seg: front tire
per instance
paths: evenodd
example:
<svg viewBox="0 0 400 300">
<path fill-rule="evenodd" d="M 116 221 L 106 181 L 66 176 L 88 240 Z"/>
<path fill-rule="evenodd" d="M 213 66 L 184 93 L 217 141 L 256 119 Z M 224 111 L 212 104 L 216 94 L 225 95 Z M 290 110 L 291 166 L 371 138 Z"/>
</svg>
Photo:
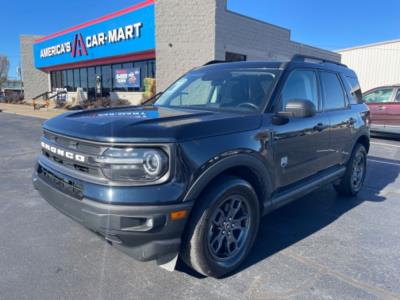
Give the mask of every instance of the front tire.
<svg viewBox="0 0 400 300">
<path fill-rule="evenodd" d="M 195 209 L 183 241 L 182 252 L 182 258 L 185 263 L 201 274 L 217 278 L 221 277 L 235 270 L 243 261 L 250 251 L 254 243 L 258 230 L 260 219 L 260 208 L 257 196 L 251 185 L 246 181 L 236 177 L 221 177 L 210 187 L 201 196 Z"/>
<path fill-rule="evenodd" d="M 348 163 L 345 174 L 338 185 L 334 185 L 338 193 L 343 196 L 354 196 L 358 194 L 362 187 L 366 176 L 367 164 L 367 152 L 365 148 L 362 144 L 357 144 Z"/>
</svg>

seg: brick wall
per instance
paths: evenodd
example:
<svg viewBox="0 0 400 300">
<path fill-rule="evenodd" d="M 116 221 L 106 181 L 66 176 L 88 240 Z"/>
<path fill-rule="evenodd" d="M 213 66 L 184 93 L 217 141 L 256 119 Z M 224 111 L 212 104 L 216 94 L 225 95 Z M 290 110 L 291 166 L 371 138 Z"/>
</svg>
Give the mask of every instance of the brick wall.
<svg viewBox="0 0 400 300">
<path fill-rule="evenodd" d="M 32 100 L 32 98 L 40 94 L 49 90 L 49 83 L 48 74 L 39 70 L 35 68 L 34 64 L 33 47 L 34 41 L 41 36 L 27 35 L 22 35 L 20 38 L 21 64 L 22 73 L 22 77 L 24 85 L 24 90 L 25 100 L 28 101 Z"/>
<path fill-rule="evenodd" d="M 157 90 L 161 91 L 186 72 L 193 68 L 201 65 L 215 58 L 215 30 L 216 0 L 158 0 L 156 3 L 156 58 Z"/>
<path fill-rule="evenodd" d="M 336 53 L 317 48 L 291 41 L 291 34 L 290 30 L 232 12 L 227 10 L 226 0 L 157 0 L 156 5 L 156 46 L 157 88 L 160 92 L 184 73 L 211 60 L 225 60 L 225 52 L 232 52 L 247 55 L 248 60 L 265 60 L 269 59 L 282 60 L 289 59 L 295 54 L 302 54 L 340 61 L 340 56 Z"/>
</svg>

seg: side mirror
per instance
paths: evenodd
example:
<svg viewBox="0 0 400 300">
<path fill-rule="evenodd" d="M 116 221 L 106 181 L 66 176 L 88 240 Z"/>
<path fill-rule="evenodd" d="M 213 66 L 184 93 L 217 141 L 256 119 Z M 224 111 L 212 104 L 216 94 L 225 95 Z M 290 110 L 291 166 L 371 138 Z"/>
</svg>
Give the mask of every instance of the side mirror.
<svg viewBox="0 0 400 300">
<path fill-rule="evenodd" d="M 285 112 L 279 112 L 274 115 L 272 119 L 273 124 L 278 125 L 283 125 L 288 123 L 290 117 L 295 118 L 304 118 L 313 117 L 316 113 L 316 108 L 313 102 L 309 100 L 303 99 L 293 99 L 289 100 L 285 107 Z"/>
<path fill-rule="evenodd" d="M 292 99 L 294 100 L 289 100 L 285 107 L 285 112 L 283 113 L 287 116 L 291 116 L 297 118 L 304 118 L 313 117 L 316 113 L 316 108 L 314 104 L 314 103 L 309 100 L 303 99 Z"/>
</svg>

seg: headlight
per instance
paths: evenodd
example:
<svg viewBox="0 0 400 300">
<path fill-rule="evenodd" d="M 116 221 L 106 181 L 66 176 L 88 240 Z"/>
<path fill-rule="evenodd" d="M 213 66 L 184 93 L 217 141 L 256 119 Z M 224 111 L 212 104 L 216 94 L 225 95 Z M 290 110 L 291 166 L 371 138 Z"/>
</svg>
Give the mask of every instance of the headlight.
<svg viewBox="0 0 400 300">
<path fill-rule="evenodd" d="M 128 182 L 142 182 L 147 183 L 154 182 L 162 178 L 168 171 L 169 163 L 167 154 L 162 149 L 148 148 L 109 148 L 99 157 L 96 160 L 101 166 L 104 176 L 113 181 Z"/>
</svg>

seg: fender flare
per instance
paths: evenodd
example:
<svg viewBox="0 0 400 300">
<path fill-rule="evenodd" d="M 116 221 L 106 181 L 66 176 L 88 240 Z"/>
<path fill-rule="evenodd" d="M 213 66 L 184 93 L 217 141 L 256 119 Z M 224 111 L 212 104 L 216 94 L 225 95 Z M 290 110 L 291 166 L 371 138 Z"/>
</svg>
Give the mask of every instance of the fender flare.
<svg viewBox="0 0 400 300">
<path fill-rule="evenodd" d="M 260 204 L 265 206 L 265 202 L 271 200 L 269 196 L 271 193 L 272 184 L 270 171 L 267 166 L 260 162 L 260 160 L 252 155 L 242 153 L 223 158 L 212 165 L 205 170 L 201 174 L 190 187 L 185 196 L 183 201 L 195 201 L 199 197 L 201 193 L 217 176 L 230 169 L 236 167 L 246 167 L 252 170 L 258 176 L 261 186 L 264 199 L 260 199 Z"/>
</svg>

